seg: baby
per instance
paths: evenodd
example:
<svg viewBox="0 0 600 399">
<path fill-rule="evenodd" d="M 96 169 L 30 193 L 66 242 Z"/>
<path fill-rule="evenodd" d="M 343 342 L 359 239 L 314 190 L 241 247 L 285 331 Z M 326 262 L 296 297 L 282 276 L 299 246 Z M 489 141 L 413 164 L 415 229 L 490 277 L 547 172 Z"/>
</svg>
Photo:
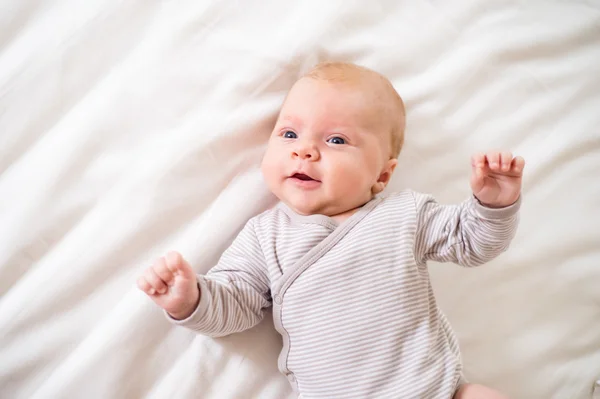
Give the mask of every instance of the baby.
<svg viewBox="0 0 600 399">
<path fill-rule="evenodd" d="M 301 398 L 504 398 L 501 394 L 480 385 L 464 382 L 458 343 L 446 318 L 437 306 L 427 270 L 427 260 L 450 262 L 469 267 L 483 264 L 506 250 L 516 230 L 524 160 L 507 152 L 492 152 L 472 156 L 471 198 L 458 205 L 440 205 L 431 196 L 407 190 L 387 195 L 382 194 L 394 171 L 403 142 L 405 113 L 402 100 L 386 78 L 369 69 L 346 63 L 322 63 L 296 82 L 286 97 L 265 153 L 261 170 L 270 189 L 281 201 L 277 206 L 251 219 L 207 275 L 195 275 L 191 266 L 175 251 L 160 259 L 139 278 L 138 285 L 164 311 L 171 322 L 216 338 L 248 329 L 260 322 L 267 308 L 273 306 L 274 325 L 284 340 L 278 366 Z"/>
</svg>

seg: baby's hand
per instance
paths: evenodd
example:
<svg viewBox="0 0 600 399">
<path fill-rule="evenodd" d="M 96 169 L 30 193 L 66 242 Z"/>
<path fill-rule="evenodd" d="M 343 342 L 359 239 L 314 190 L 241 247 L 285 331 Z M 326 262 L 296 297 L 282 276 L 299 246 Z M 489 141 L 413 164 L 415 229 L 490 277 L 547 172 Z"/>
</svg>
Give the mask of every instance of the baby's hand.
<svg viewBox="0 0 600 399">
<path fill-rule="evenodd" d="M 474 194 L 483 205 L 496 208 L 509 206 L 518 200 L 521 191 L 522 175 L 525 162 L 522 157 L 513 157 L 510 152 L 489 152 L 486 154 L 477 154 L 472 157 L 472 166 L 471 187 Z"/>
<path fill-rule="evenodd" d="M 175 319 L 184 319 L 190 316 L 197 307 L 200 297 L 200 292 L 195 273 L 188 263 L 184 260 L 180 254 L 176 252 L 169 252 L 166 257 L 161 257 L 150 267 L 145 272 L 137 281 L 138 288 L 147 294 L 155 303 L 166 311 Z"/>
</svg>

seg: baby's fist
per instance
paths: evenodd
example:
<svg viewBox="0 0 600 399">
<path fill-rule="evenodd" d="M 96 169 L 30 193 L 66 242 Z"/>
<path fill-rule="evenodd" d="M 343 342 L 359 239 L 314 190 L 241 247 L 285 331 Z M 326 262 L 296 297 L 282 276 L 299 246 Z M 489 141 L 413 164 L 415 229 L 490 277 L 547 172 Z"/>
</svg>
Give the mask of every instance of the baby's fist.
<svg viewBox="0 0 600 399">
<path fill-rule="evenodd" d="M 147 294 L 155 303 L 166 311 L 175 319 L 184 319 L 190 316 L 197 306 L 200 298 L 200 293 L 195 273 L 191 267 L 178 252 L 169 252 L 166 257 L 161 257 L 138 278 L 137 282 L 138 288 Z"/>
</svg>

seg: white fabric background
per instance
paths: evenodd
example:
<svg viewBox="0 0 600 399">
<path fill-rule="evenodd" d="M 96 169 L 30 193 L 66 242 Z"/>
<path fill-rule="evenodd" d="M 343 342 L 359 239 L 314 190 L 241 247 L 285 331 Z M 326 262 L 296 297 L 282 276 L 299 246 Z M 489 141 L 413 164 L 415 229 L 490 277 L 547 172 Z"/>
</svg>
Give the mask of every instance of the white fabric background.
<svg viewBox="0 0 600 399">
<path fill-rule="evenodd" d="M 155 306 L 134 288 L 136 276 L 156 258 L 172 248 L 183 253 L 200 273 L 208 270 L 248 218 L 275 203 L 262 183 L 258 165 L 279 106 L 291 83 L 318 60 L 332 59 L 356 62 L 387 74 L 407 102 L 408 118 L 406 144 L 391 189 L 407 187 L 435 194 L 441 202 L 457 202 L 468 196 L 469 156 L 474 151 L 498 148 L 511 150 L 527 159 L 521 227 L 510 251 L 486 266 L 468 271 L 452 265 L 430 265 L 438 297 L 460 339 L 468 378 L 500 389 L 516 398 L 589 399 L 593 382 L 600 374 L 600 3 L 592 1 L 310 1 L 296 2 L 252 1 L 64 0 L 60 1 L 2 0 L 0 7 L 0 398 L 293 398 L 286 381 L 275 369 L 280 342 L 269 319 L 249 332 L 215 341 L 169 325 Z"/>
</svg>

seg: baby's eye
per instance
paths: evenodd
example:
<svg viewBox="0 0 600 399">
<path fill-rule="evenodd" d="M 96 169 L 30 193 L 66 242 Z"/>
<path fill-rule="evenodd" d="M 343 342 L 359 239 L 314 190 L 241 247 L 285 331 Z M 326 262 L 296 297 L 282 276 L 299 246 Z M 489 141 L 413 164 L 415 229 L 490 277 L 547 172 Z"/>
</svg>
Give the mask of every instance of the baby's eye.
<svg viewBox="0 0 600 399">
<path fill-rule="evenodd" d="M 289 139 L 293 139 L 297 138 L 297 134 L 295 132 L 291 131 L 285 131 L 283 135 L 283 137 Z"/>
<path fill-rule="evenodd" d="M 329 143 L 341 145 L 341 144 L 345 144 L 345 140 L 343 138 L 339 137 L 333 137 L 327 140 Z"/>
</svg>

